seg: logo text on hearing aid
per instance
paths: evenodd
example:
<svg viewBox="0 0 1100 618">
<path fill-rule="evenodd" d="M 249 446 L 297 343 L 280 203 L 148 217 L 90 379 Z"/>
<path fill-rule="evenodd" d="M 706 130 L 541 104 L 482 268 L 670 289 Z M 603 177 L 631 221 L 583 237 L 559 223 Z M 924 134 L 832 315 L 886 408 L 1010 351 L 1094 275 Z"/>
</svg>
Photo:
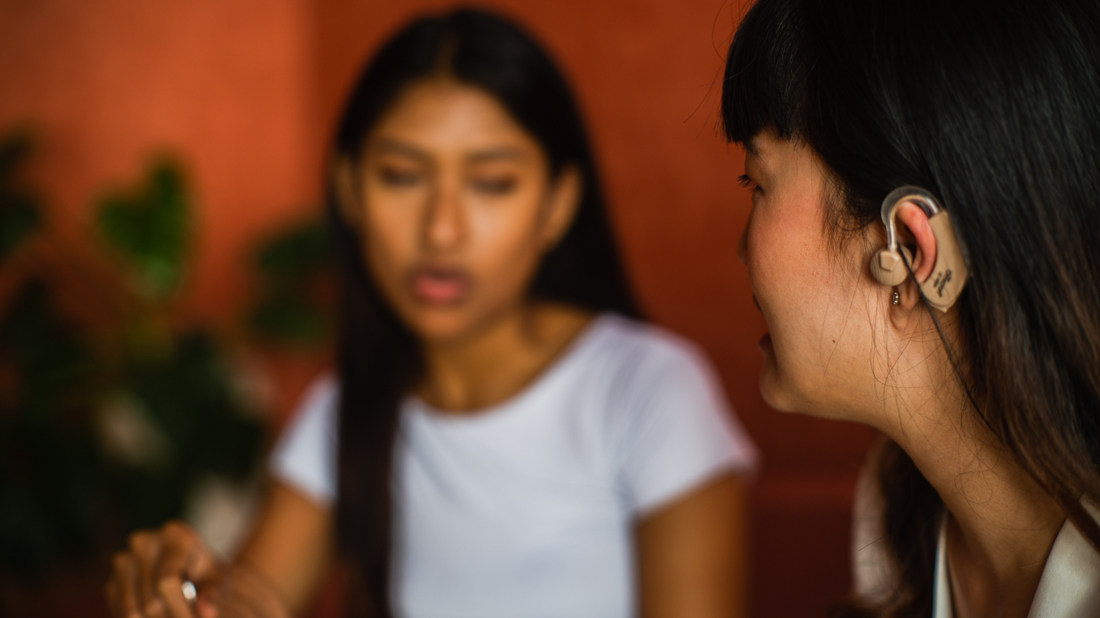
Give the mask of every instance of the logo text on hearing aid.
<svg viewBox="0 0 1100 618">
<path fill-rule="evenodd" d="M 943 291 L 946 285 L 952 278 L 952 270 L 949 269 L 944 272 L 938 274 L 933 284 L 933 285 L 937 290 L 939 296 L 943 297 Z"/>
</svg>

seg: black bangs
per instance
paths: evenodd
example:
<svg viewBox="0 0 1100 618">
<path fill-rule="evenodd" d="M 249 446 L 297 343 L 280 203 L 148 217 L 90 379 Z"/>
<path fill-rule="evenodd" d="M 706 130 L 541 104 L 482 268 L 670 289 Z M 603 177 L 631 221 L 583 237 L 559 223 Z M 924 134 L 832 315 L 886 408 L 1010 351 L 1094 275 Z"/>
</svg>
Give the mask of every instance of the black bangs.
<svg viewBox="0 0 1100 618">
<path fill-rule="evenodd" d="M 724 78 L 721 107 L 724 130 L 728 141 L 746 144 L 765 127 L 773 126 L 782 138 L 801 137 L 803 121 L 801 117 L 807 97 L 807 83 L 812 62 L 805 61 L 805 44 L 810 33 L 803 16 L 792 11 L 789 2 L 758 2 L 747 13 L 738 28 L 728 54 Z"/>
</svg>

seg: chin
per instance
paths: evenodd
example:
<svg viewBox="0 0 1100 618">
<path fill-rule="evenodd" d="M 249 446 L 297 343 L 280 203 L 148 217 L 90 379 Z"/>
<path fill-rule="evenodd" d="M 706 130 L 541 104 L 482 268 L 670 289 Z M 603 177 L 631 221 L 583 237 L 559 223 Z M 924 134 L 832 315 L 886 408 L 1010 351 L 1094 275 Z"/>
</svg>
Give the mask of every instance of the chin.
<svg viewBox="0 0 1100 618">
<path fill-rule="evenodd" d="M 805 406 L 800 404 L 804 399 L 798 396 L 796 389 L 791 388 L 789 381 L 785 379 L 777 364 L 773 350 L 765 350 L 765 362 L 760 374 L 759 387 L 763 399 L 770 407 L 780 412 L 797 413 L 807 413 Z"/>
<path fill-rule="evenodd" d="M 772 408 L 778 411 L 785 412 L 800 412 L 795 406 L 793 402 L 793 398 L 787 390 L 783 388 L 780 382 L 773 372 L 768 371 L 769 367 L 766 365 L 760 376 L 759 385 L 761 394 L 765 402 Z"/>
<path fill-rule="evenodd" d="M 474 321 L 469 318 L 466 313 L 458 309 L 433 309 L 416 310 L 406 321 L 409 327 L 421 341 L 439 344 L 458 342 L 470 335 L 475 328 Z"/>
</svg>

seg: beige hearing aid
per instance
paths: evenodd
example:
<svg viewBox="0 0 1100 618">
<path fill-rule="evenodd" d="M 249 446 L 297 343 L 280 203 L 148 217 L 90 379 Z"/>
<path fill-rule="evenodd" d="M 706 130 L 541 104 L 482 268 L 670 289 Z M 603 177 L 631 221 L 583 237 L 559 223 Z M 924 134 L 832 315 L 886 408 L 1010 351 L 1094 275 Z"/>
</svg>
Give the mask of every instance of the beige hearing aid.
<svg viewBox="0 0 1100 618">
<path fill-rule="evenodd" d="M 887 196 L 882 204 L 881 217 L 886 228 L 887 245 L 872 257 L 870 265 L 871 271 L 876 280 L 885 286 L 895 286 L 903 283 L 910 274 L 912 256 L 909 250 L 898 243 L 896 227 L 896 210 L 902 203 L 911 202 L 919 206 L 929 218 L 929 223 L 937 243 L 936 260 L 932 273 L 924 283 L 919 286 L 927 303 L 945 313 L 956 301 L 968 280 L 968 270 L 952 227 L 948 213 L 940 208 L 931 193 L 918 187 L 904 186 L 896 189 Z"/>
</svg>

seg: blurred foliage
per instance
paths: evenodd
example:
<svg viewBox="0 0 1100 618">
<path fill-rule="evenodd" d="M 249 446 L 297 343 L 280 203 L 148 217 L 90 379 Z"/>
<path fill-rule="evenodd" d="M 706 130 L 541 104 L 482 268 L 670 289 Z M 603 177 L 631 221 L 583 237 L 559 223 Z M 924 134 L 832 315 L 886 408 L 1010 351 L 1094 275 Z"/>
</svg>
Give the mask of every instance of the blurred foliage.
<svg viewBox="0 0 1100 618">
<path fill-rule="evenodd" d="M 90 366 L 91 356 L 75 328 L 60 317 L 51 305 L 47 286 L 34 279 L 25 283 L 0 320 L 0 370 L 4 375 L 4 396 L 0 402 L 0 570 L 25 577 L 41 572 L 58 559 L 89 550 L 95 537 L 94 522 L 102 460 L 89 425 Z"/>
<path fill-rule="evenodd" d="M 82 325 L 62 312 L 48 273 L 32 273 L 17 283 L 0 316 L 0 575 L 28 579 L 42 575 L 61 560 L 78 559 L 118 545 L 127 532 L 182 516 L 190 490 L 212 474 L 239 481 L 255 473 L 264 428 L 236 381 L 239 376 L 229 359 L 227 342 L 208 329 L 174 324 L 172 302 L 184 281 L 191 238 L 191 198 L 184 173 L 168 159 L 156 160 L 134 187 L 108 193 L 95 205 L 97 230 L 119 266 L 121 286 L 92 284 L 107 294 L 119 286 L 124 311 L 107 325 Z M 42 208 L 34 193 L 19 184 L 19 173 L 33 151 L 29 134 L 20 131 L 0 140 L 0 267 L 13 260 L 43 226 Z"/>
<path fill-rule="evenodd" d="M 287 345 L 313 345 L 326 342 L 332 332 L 331 311 L 325 292 L 326 278 L 330 273 L 333 258 L 324 221 L 318 218 L 304 221 L 275 235 L 259 246 L 252 258 L 259 277 L 260 290 L 256 301 L 247 318 L 250 330 L 264 342 Z"/>
<path fill-rule="evenodd" d="M 14 132 L 0 140 L 0 261 L 10 253 L 39 226 L 41 216 L 39 203 L 36 196 L 18 183 L 17 174 L 33 150 L 33 140 L 30 130 L 22 129 Z"/>
<path fill-rule="evenodd" d="M 117 191 L 106 194 L 100 202 L 97 221 L 100 232 L 119 253 L 127 259 L 137 278 L 137 289 L 151 298 L 164 298 L 177 288 L 181 281 L 191 229 L 187 195 L 184 178 L 178 167 L 171 160 L 163 159 L 155 162 L 140 185 L 129 190 Z"/>
</svg>

